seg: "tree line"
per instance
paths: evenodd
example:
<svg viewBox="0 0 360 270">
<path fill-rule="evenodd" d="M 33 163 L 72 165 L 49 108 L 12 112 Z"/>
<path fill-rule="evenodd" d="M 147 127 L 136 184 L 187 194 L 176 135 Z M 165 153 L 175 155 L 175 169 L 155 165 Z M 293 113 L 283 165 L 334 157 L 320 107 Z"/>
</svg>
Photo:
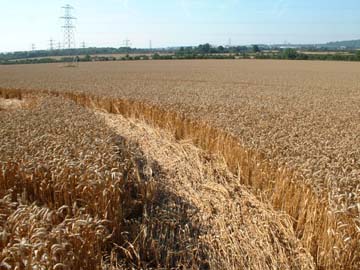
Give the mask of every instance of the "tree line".
<svg viewBox="0 0 360 270">
<path fill-rule="evenodd" d="M 231 46 L 227 47 L 221 46 L 212 46 L 207 43 L 196 46 L 181 47 L 157 50 L 155 49 L 139 49 L 127 47 L 115 48 L 89 48 L 56 50 L 47 50 L 24 52 L 0 53 L 0 64 L 23 64 L 46 63 L 67 62 L 74 61 L 75 57 L 77 62 L 100 61 L 115 61 L 148 60 L 152 59 L 156 60 L 183 59 L 246 59 L 250 58 L 261 59 L 277 59 L 300 60 L 322 60 L 345 61 L 360 61 L 360 51 L 350 51 L 345 54 L 341 53 L 330 54 L 325 52 L 308 54 L 304 53 L 292 48 L 274 48 L 270 50 L 265 46 L 260 45 L 244 46 Z M 123 54 L 123 56 L 113 56 L 117 54 Z"/>
<path fill-rule="evenodd" d="M 275 59 L 298 60 L 317 60 L 340 61 L 360 61 L 360 51 L 355 51 L 351 53 L 344 54 L 338 53 L 332 54 L 328 53 L 320 54 L 322 53 L 314 54 L 308 54 L 299 52 L 295 49 L 288 48 L 280 51 L 276 53 L 257 53 L 255 56 L 256 59 Z"/>
</svg>

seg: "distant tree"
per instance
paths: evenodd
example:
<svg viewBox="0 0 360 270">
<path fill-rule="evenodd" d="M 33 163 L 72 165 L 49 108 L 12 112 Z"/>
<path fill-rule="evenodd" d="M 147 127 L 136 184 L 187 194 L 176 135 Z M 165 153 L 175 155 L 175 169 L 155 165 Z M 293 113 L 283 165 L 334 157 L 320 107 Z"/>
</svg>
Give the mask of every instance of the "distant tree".
<svg viewBox="0 0 360 270">
<path fill-rule="evenodd" d="M 357 60 L 360 61 L 360 50 L 357 50 L 356 55 Z"/>
<path fill-rule="evenodd" d="M 297 55 L 296 59 L 299 60 L 308 60 L 309 59 L 308 55 L 307 55 L 303 53 L 297 53 Z"/>
<path fill-rule="evenodd" d="M 210 44 L 206 43 L 207 44 L 202 44 L 197 47 L 197 50 L 199 53 L 206 54 L 210 53 L 211 49 L 211 48 Z"/>
<path fill-rule="evenodd" d="M 282 58 L 287 59 L 293 60 L 297 58 L 298 56 L 298 54 L 296 50 L 291 48 L 289 48 L 285 49 L 282 53 Z"/>
<path fill-rule="evenodd" d="M 91 56 L 88 54 L 82 59 L 87 62 L 90 61 L 91 61 Z"/>
<path fill-rule="evenodd" d="M 258 45 L 253 45 L 252 48 L 254 53 L 257 53 L 261 51 Z"/>
<path fill-rule="evenodd" d="M 246 46 L 235 46 L 237 47 L 233 47 L 233 50 L 238 53 L 243 53 L 249 50 L 248 49 Z"/>
<path fill-rule="evenodd" d="M 154 55 L 153 53 L 152 59 L 161 59 L 161 57 L 159 53 L 155 53 Z"/>
<path fill-rule="evenodd" d="M 223 53 L 225 50 L 226 49 L 222 46 L 219 46 L 217 49 L 218 53 Z"/>
</svg>

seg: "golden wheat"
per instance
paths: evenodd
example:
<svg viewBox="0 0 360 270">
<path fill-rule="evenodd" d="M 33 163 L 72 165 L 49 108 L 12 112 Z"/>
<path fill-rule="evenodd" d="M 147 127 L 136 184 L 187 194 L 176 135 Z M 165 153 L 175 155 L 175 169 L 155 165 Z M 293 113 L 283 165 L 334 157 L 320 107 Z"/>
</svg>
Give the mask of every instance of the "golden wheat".
<svg viewBox="0 0 360 270">
<path fill-rule="evenodd" d="M 0 86 L 4 88 L 15 88 L 45 90 L 52 90 L 87 107 L 96 107 L 106 111 L 144 119 L 149 123 L 172 131 L 177 139 L 189 139 L 206 150 L 222 154 L 232 172 L 238 172 L 241 183 L 251 186 L 254 193 L 271 201 L 276 209 L 284 210 L 294 218 L 294 228 L 297 236 L 313 256 L 318 267 L 330 269 L 358 268 L 360 263 L 360 222 L 359 218 L 360 206 L 359 196 L 360 188 L 359 137 L 360 131 L 359 90 L 359 69 L 357 63 L 343 63 L 256 61 L 196 61 L 170 62 L 152 62 L 97 64 L 86 64 L 75 70 L 59 69 L 54 65 L 11 67 L 0 67 Z M 18 91 L 3 91 L 2 97 L 21 96 Z M 54 71 L 60 75 L 53 77 Z"/>
<path fill-rule="evenodd" d="M 229 171 L 224 163 L 202 152 L 194 146 L 178 144 L 163 134 L 153 136 L 155 130 L 144 124 L 137 133 L 123 120 L 117 127 L 122 127 L 122 132 L 113 133 L 103 121 L 85 109 L 63 99 L 44 95 L 25 110 L 12 111 L 5 117 L 0 118 L 1 132 L 0 223 L 1 268 L 74 269 L 176 268 L 206 269 L 237 268 L 270 269 L 276 267 L 286 269 L 314 269 L 314 263 L 309 253 L 305 251 L 292 230 L 291 220 L 286 216 L 277 213 L 268 205 L 263 204 L 247 191 Z M 155 151 L 146 152 L 147 158 L 138 150 L 124 141 L 123 136 L 141 143 L 140 138 L 145 134 L 150 134 L 146 141 Z M 198 168 L 193 168 L 195 162 Z"/>
</svg>

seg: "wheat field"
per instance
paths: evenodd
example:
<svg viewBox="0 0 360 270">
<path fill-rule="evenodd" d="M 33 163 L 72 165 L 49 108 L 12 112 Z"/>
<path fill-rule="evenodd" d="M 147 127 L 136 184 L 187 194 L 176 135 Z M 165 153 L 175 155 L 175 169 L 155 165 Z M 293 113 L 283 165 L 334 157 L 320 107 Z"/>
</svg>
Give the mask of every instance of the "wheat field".
<svg viewBox="0 0 360 270">
<path fill-rule="evenodd" d="M 1 158 L 3 166 L 2 182 L 8 183 L 2 191 L 3 203 L 12 205 L 13 212 L 4 215 L 0 228 L 9 227 L 13 238 L 19 237 L 13 224 L 17 211 L 36 216 L 43 206 L 50 212 L 65 206 L 71 208 L 75 201 L 91 202 L 68 211 L 51 226 L 56 240 L 57 225 L 63 228 L 79 219 L 91 219 L 89 234 L 110 215 L 110 220 L 119 220 L 118 214 L 96 207 L 107 200 L 125 207 L 134 203 L 143 210 L 156 200 L 156 189 L 165 189 L 168 199 L 164 205 L 167 210 L 174 208 L 182 218 L 189 216 L 191 241 L 174 228 L 172 242 L 165 237 L 163 245 L 149 248 L 150 240 L 138 232 L 143 243 L 124 241 L 121 232 L 130 231 L 126 225 L 102 225 L 105 231 L 116 231 L 121 234 L 108 236 L 112 244 L 90 244 L 94 249 L 88 264 L 93 266 L 92 257 L 100 267 L 177 267 L 210 269 L 356 269 L 360 267 L 360 88 L 360 65 L 356 63 L 242 60 L 238 61 L 161 61 L 82 64 L 79 68 L 63 68 L 56 65 L 16 66 L 0 67 L 0 82 L 1 96 L 7 100 L 0 109 L 2 139 Z M 138 187 L 147 173 L 141 173 L 137 180 L 124 179 L 111 199 L 96 193 L 107 189 L 112 179 L 98 180 L 101 174 L 106 175 L 111 166 L 124 170 L 123 159 L 112 161 L 110 157 L 101 165 L 103 158 L 93 154 L 115 152 L 106 142 L 98 149 L 90 151 L 89 169 L 82 168 L 85 164 L 68 163 L 60 159 L 86 152 L 87 148 L 75 134 L 88 133 L 88 138 L 103 138 L 107 136 L 96 132 L 110 132 L 137 143 L 144 160 L 156 159 L 160 176 L 152 182 L 154 186 Z M 185 172 L 193 170 L 192 175 L 171 173 L 171 155 L 181 158 L 183 151 L 164 150 L 165 162 L 154 149 L 141 144 L 141 136 L 133 136 L 133 124 L 126 126 L 125 119 L 136 119 L 146 126 L 143 130 L 154 129 L 167 133 L 174 146 L 183 140 L 205 154 L 187 159 L 192 161 Z M 39 172 L 39 181 L 46 181 L 50 197 L 46 197 L 31 184 L 35 176 L 18 179 L 18 164 L 30 169 L 29 175 L 36 173 L 36 156 L 52 165 L 46 166 L 50 174 L 56 175 L 57 170 L 69 167 L 76 172 L 65 171 L 74 177 L 73 187 L 63 186 L 64 179 L 47 181 L 47 173 Z M 52 146 L 51 138 L 40 143 L 39 134 L 46 134 L 44 121 L 55 122 L 53 129 L 66 127 L 63 138 L 56 144 L 67 146 L 73 139 L 80 150 L 52 149 L 46 155 L 44 145 Z M 135 231 L 128 236 L 134 236 L 141 226 L 152 228 L 154 235 L 146 236 L 157 240 L 167 228 L 160 226 L 163 216 L 155 210 L 151 212 L 156 220 L 144 221 L 140 210 Z M 253 201 L 258 213 L 247 217 L 255 222 L 262 216 L 265 222 L 257 229 L 239 221 L 241 216 L 246 216 L 246 201 Z M 82 181 L 101 182 L 93 194 L 65 196 Z M 123 185 L 136 191 L 142 199 L 129 198 L 121 194 Z M 246 246 L 250 232 L 263 244 Z M 210 164 L 200 156 L 209 154 L 223 161 Z M 68 258 L 58 262 L 72 269 L 79 267 Z M 27 95 L 32 105 L 25 106 L 9 99 L 23 99 Z M 137 155 L 122 145 L 120 157 Z M 52 191 L 64 189 L 64 198 L 53 198 Z M 266 227 L 277 232 L 270 238 L 260 229 Z M 47 121 L 37 114 L 28 113 L 35 108 L 47 116 Z M 163 249 L 170 246 L 179 250 L 165 255 Z M 141 194 L 151 188 L 149 204 Z M 184 205 L 192 205 L 203 214 L 190 214 L 191 207 Z M 20 132 L 25 132 L 24 147 L 20 145 Z M 151 137 L 151 141 L 160 148 L 161 140 Z M 177 207 L 171 200 L 187 201 Z M 82 116 L 83 107 L 93 116 Z M 89 177 L 84 180 L 81 172 L 90 172 Z M 148 261 L 151 256 L 159 258 L 156 263 Z M 174 174 L 177 185 L 167 178 Z M 276 242 L 281 234 L 288 240 Z M 160 255 L 148 255 L 147 248 Z M 26 148 L 29 153 L 34 151 L 33 155 L 23 154 Z M 7 264 L 16 263 L 17 259 L 13 258 Z M 69 120 L 76 114 L 80 119 Z M 225 202 L 229 204 L 226 208 L 220 208 Z M 202 164 L 200 170 L 193 164 Z M 213 202 L 211 194 L 219 199 Z M 235 205 L 244 205 L 239 211 Z M 178 219 L 179 227 L 185 221 Z M 41 229 L 50 223 L 38 225 Z M 61 116 L 63 110 L 70 113 Z M 57 162 L 51 163 L 52 156 Z M 14 141 L 14 133 L 19 137 Z"/>
</svg>

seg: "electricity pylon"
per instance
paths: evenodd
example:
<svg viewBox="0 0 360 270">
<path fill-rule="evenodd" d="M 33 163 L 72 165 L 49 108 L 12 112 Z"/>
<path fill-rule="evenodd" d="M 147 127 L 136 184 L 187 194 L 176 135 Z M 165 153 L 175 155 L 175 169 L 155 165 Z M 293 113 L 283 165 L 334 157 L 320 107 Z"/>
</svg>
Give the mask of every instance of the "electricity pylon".
<svg viewBox="0 0 360 270">
<path fill-rule="evenodd" d="M 77 19 L 71 15 L 71 12 L 74 8 L 72 6 L 68 5 L 65 6 L 61 8 L 63 8 L 65 12 L 64 16 L 60 17 L 60 18 L 64 20 L 64 24 L 62 27 L 64 30 L 64 48 L 70 49 L 75 47 L 75 35 L 74 31 L 75 27 L 73 23 L 73 20 Z"/>
</svg>

